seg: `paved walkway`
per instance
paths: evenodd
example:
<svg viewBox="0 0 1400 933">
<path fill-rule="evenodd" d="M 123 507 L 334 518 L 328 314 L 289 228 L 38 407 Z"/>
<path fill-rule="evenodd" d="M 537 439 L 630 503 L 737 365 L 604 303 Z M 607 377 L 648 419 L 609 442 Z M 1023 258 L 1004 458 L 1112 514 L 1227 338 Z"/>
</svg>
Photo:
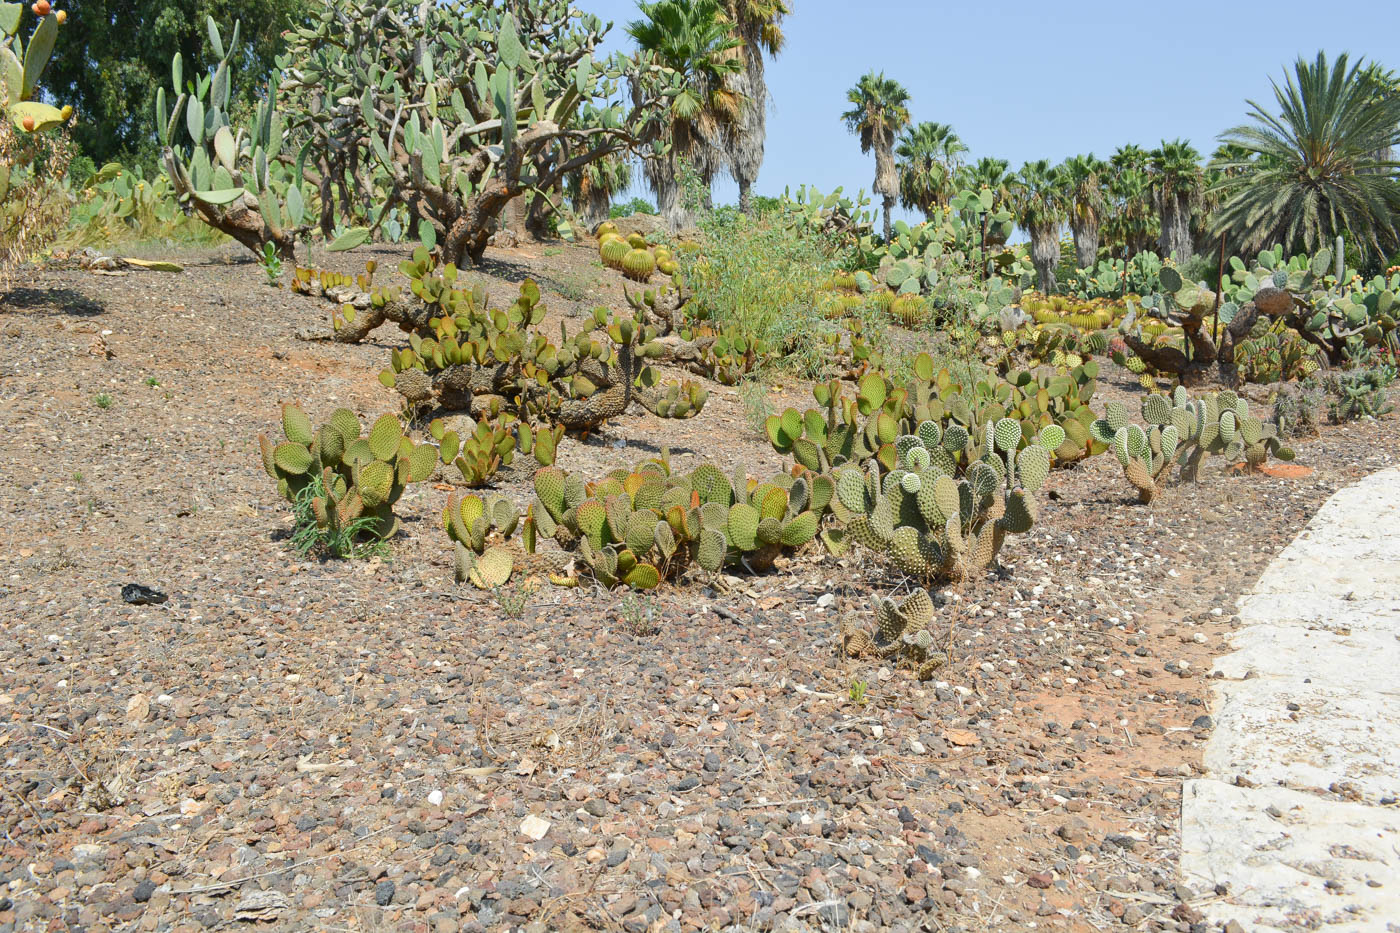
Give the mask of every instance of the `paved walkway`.
<svg viewBox="0 0 1400 933">
<path fill-rule="evenodd" d="M 1204 754 L 1208 778 L 1186 782 L 1183 798 L 1183 872 L 1186 882 L 1204 893 L 1221 883 L 1228 885 L 1226 896 L 1202 908 L 1214 922 L 1236 921 L 1246 931 L 1400 931 L 1400 683 L 1400 470 L 1390 469 L 1368 477 L 1336 493 L 1292 543 L 1271 564 L 1239 609 L 1243 626 L 1233 637 L 1234 652 L 1216 661 L 1215 730 Z"/>
</svg>

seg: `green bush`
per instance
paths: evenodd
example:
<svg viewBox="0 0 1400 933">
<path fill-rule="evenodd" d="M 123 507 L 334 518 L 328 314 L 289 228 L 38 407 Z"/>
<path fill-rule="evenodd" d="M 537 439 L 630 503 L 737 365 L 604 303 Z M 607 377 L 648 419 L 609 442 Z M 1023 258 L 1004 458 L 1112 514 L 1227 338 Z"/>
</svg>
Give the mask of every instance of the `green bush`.
<svg viewBox="0 0 1400 933">
<path fill-rule="evenodd" d="M 720 329 L 734 327 L 748 339 L 759 339 L 782 351 L 778 358 L 799 372 L 814 376 L 822 374 L 827 355 L 820 335 L 840 328 L 840 324 L 826 319 L 818 309 L 824 285 L 844 265 L 845 253 L 818 231 L 782 225 L 774 216 L 749 217 L 729 210 L 710 213 L 699 222 L 705 244 L 701 253 L 680 252 L 686 280 L 695 294 L 687 310 L 692 318 L 706 319 Z"/>
<path fill-rule="evenodd" d="M 627 202 L 615 203 L 610 207 L 609 218 L 616 218 L 628 216 L 635 214 L 656 215 L 657 211 L 655 205 L 639 197 L 634 197 Z"/>
</svg>

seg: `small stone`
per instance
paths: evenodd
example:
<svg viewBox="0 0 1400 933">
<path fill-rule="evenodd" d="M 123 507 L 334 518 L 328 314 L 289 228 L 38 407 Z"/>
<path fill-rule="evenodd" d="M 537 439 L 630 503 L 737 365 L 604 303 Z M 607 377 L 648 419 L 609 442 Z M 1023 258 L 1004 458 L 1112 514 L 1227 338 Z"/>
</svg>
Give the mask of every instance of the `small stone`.
<svg viewBox="0 0 1400 933">
<path fill-rule="evenodd" d="M 601 817 L 605 815 L 607 811 L 607 806 L 606 802 L 598 798 L 594 798 L 587 801 L 584 805 L 584 810 L 589 814 L 595 817 Z"/>
<path fill-rule="evenodd" d="M 1027 883 L 1033 888 L 1042 889 L 1046 889 L 1050 887 L 1053 882 L 1053 877 L 1051 873 L 1042 871 L 1029 874 Z"/>
<path fill-rule="evenodd" d="M 531 814 L 524 819 L 520 825 L 520 833 L 536 841 L 541 840 L 549 831 L 551 823 L 535 815 Z"/>
<path fill-rule="evenodd" d="M 428 802 L 434 806 L 439 806 L 443 803 L 444 795 L 441 790 L 434 790 L 428 794 Z"/>
<path fill-rule="evenodd" d="M 135 694 L 129 700 L 126 707 L 126 717 L 129 722 L 136 723 L 144 722 L 149 718 L 150 710 L 150 698 L 143 694 Z"/>
<path fill-rule="evenodd" d="M 385 879 L 377 883 L 375 887 L 375 903 L 379 906 L 384 907 L 389 906 L 393 899 L 396 890 L 395 883 L 391 880 Z"/>
<path fill-rule="evenodd" d="M 138 903 L 145 903 L 150 900 L 156 889 L 156 884 L 148 879 L 138 883 L 133 893 L 133 900 Z"/>
<path fill-rule="evenodd" d="M 1192 729 L 1199 731 L 1209 730 L 1213 728 L 1214 724 L 1212 716 L 1206 715 L 1202 715 L 1195 718 L 1192 723 Z"/>
</svg>

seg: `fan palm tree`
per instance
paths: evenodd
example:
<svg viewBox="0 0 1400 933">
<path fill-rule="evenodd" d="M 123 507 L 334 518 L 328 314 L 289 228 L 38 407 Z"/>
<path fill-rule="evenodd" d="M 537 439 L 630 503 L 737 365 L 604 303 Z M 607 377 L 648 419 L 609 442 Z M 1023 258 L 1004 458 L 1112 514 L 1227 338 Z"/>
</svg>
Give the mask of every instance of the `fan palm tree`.
<svg viewBox="0 0 1400 933">
<path fill-rule="evenodd" d="M 776 57 L 783 47 L 785 39 L 781 26 L 782 19 L 792 11 L 786 0 L 723 0 L 723 8 L 733 36 L 741 41 L 740 50 L 743 67 L 727 76 L 726 85 L 744 102 L 738 118 L 725 124 L 725 151 L 730 171 L 737 181 L 739 190 L 739 211 L 749 213 L 752 186 L 756 180 L 764 157 L 768 100 L 763 55 Z"/>
<path fill-rule="evenodd" d="M 900 136 L 896 148 L 900 203 L 906 208 L 920 210 L 930 219 L 935 208 L 945 205 L 956 191 L 956 174 L 961 166 L 961 156 L 967 149 L 950 125 L 926 121 L 906 128 Z"/>
<path fill-rule="evenodd" d="M 1097 261 L 1101 225 L 1107 208 L 1104 189 L 1104 178 L 1108 167 L 1091 154 L 1071 157 L 1060 168 L 1066 188 L 1066 205 L 1078 266 L 1082 269 L 1092 269 Z"/>
<path fill-rule="evenodd" d="M 883 219 L 884 237 L 887 243 L 891 236 L 891 212 L 900 187 L 893 154 L 895 138 L 910 121 L 908 107 L 910 96 L 907 90 L 897 82 L 873 71 L 861 77 L 856 86 L 848 91 L 847 98 L 852 107 L 841 116 L 851 133 L 859 135 L 862 153 L 875 152 L 876 170 L 873 191 L 883 199 Z"/>
<path fill-rule="evenodd" d="M 985 188 L 993 192 L 993 209 L 997 210 L 1007 205 L 1012 197 L 1010 184 L 1012 177 L 1007 160 L 991 157 L 982 157 L 974 164 L 962 167 L 957 173 L 956 184 L 959 189 L 978 191 Z"/>
<path fill-rule="evenodd" d="M 1174 256 L 1181 263 L 1194 254 L 1191 231 L 1192 213 L 1199 203 L 1204 189 L 1204 176 L 1200 163 L 1200 154 L 1187 141 L 1179 139 L 1171 142 L 1164 141 L 1149 154 L 1149 171 L 1152 195 L 1160 217 L 1160 229 L 1158 237 L 1158 251 L 1163 258 Z"/>
<path fill-rule="evenodd" d="M 1044 159 L 1026 163 L 1011 180 L 1013 207 L 1020 225 L 1030 237 L 1032 262 L 1036 269 L 1042 291 L 1048 295 L 1056 288 L 1055 269 L 1060 260 L 1060 235 L 1066 212 L 1066 191 L 1061 172 Z"/>
<path fill-rule="evenodd" d="M 1222 176 L 1217 189 L 1224 201 L 1213 226 L 1244 251 L 1256 251 L 1274 243 L 1312 251 L 1346 231 L 1369 257 L 1381 256 L 1397 242 L 1397 223 L 1400 219 L 1400 184 L 1391 152 L 1400 138 L 1400 92 L 1384 84 L 1383 73 L 1359 63 L 1351 65 L 1343 53 L 1331 65 L 1321 51 L 1312 63 L 1300 58 L 1282 85 L 1272 82 L 1279 114 L 1273 114 L 1249 100 L 1251 123 L 1227 130 L 1220 139 L 1237 148 L 1220 165 Z"/>
<path fill-rule="evenodd" d="M 722 165 L 722 139 L 726 126 L 740 119 L 744 101 L 726 80 L 744 67 L 740 58 L 734 52 L 743 42 L 729 34 L 729 26 L 716 0 L 643 0 L 638 7 L 645 18 L 630 23 L 626 30 L 646 56 L 680 76 L 682 84 L 670 99 L 660 143 L 643 163 L 644 174 L 657 197 L 658 207 L 673 232 L 691 224 L 681 196 L 679 180 L 682 162 L 688 163 L 697 175 L 707 195 L 714 176 Z M 640 95 L 640 88 L 634 88 L 634 96 Z"/>
<path fill-rule="evenodd" d="M 1150 178 L 1147 173 L 1150 157 L 1147 151 L 1136 145 L 1130 144 L 1119 147 L 1109 159 L 1106 174 L 1107 211 L 1099 234 L 1113 256 L 1126 260 L 1150 248 L 1159 230 L 1159 222 L 1152 206 Z"/>
<path fill-rule="evenodd" d="M 618 194 L 631 186 L 633 174 L 632 165 L 625 155 L 615 153 L 582 168 L 570 176 L 568 190 L 575 212 L 590 231 L 609 218 L 612 202 Z"/>
</svg>

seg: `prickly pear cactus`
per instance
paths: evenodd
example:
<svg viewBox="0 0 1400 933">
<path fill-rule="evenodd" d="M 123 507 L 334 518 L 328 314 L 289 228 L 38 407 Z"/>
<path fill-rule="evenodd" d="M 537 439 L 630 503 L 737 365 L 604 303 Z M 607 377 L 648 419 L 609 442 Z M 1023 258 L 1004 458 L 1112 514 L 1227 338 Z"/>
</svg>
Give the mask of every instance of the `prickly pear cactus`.
<svg viewBox="0 0 1400 933">
<path fill-rule="evenodd" d="M 618 470 L 591 484 L 554 466 L 535 473 L 535 498 L 530 507 L 538 533 L 575 552 L 590 576 L 605 586 L 627 585 L 639 589 L 651 588 L 695 565 L 711 574 L 726 569 L 766 570 L 780 556 L 802 547 L 818 536 L 822 517 L 834 495 L 834 484 L 825 476 L 779 474 L 763 482 L 753 482 L 741 468 L 730 477 L 712 464 L 702 463 L 687 475 L 672 475 L 666 454 L 631 471 Z"/>
<path fill-rule="evenodd" d="M 979 443 L 958 425 L 945 430 L 933 420 L 921 423 L 915 433 L 896 438 L 897 466 L 883 477 L 873 466 L 866 472 L 850 466 L 836 473 L 837 502 L 832 509 L 851 540 L 877 554 L 902 572 L 924 580 L 960 580 L 995 563 L 1007 534 L 1027 533 L 1034 524 L 1036 512 L 1033 496 L 1048 479 L 1053 451 L 1066 441 L 1063 429 L 1049 424 L 1024 447 L 1021 422 L 1007 417 L 986 425 Z M 959 479 L 949 448 L 950 433 L 953 447 L 973 458 Z"/>
<path fill-rule="evenodd" d="M 938 649 L 931 626 L 935 613 L 935 606 L 927 590 L 918 587 L 898 603 L 887 597 L 877 598 L 874 605 L 875 626 L 873 631 L 848 622 L 843 624 L 842 650 L 846 656 L 854 658 L 877 657 L 916 671 L 920 680 L 929 680 L 946 658 Z"/>
<path fill-rule="evenodd" d="M 282 409 L 283 442 L 275 444 L 262 434 L 258 439 L 264 469 L 277 483 L 279 493 L 293 503 L 311 490 L 310 504 L 318 526 L 337 531 L 358 528 L 363 537 L 387 539 L 397 532 L 399 525 L 392 508 L 409 484 L 426 480 L 437 466 L 438 450 L 431 444 L 416 445 L 405 436 L 397 416 L 382 415 L 362 437 L 359 419 L 348 409 L 336 409 L 328 423 L 316 430 L 300 407 L 290 404 Z"/>
<path fill-rule="evenodd" d="M 1195 481 L 1206 455 L 1221 455 L 1230 463 L 1244 462 L 1255 468 L 1271 457 L 1290 462 L 1295 453 L 1279 441 L 1276 424 L 1266 423 L 1251 413 L 1247 401 L 1232 391 L 1205 394 L 1193 400 L 1184 388 L 1178 386 L 1171 395 L 1154 394 L 1143 397 L 1141 414 L 1146 428 L 1130 422 L 1125 407 L 1115 401 L 1107 404 L 1104 416 L 1090 426 L 1095 439 L 1110 445 L 1142 503 L 1151 503 L 1160 493 L 1174 463 L 1179 466 L 1181 479 Z"/>
</svg>

